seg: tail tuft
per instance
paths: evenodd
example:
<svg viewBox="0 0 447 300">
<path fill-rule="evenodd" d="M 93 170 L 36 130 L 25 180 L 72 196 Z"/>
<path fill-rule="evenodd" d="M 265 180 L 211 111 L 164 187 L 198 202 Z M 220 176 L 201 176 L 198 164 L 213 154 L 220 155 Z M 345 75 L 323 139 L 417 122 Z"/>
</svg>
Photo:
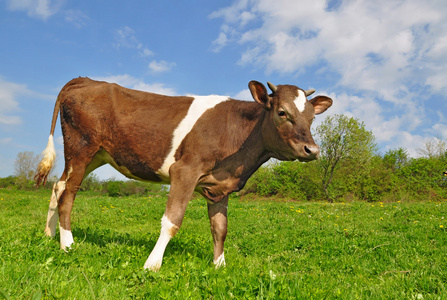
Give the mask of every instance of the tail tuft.
<svg viewBox="0 0 447 300">
<path fill-rule="evenodd" d="M 43 157 L 41 161 L 38 166 L 35 177 L 34 178 L 35 181 L 37 186 L 42 185 L 40 184 L 45 184 L 47 180 L 47 178 L 54 165 L 56 154 L 53 140 L 53 136 L 52 133 L 49 137 L 48 143 L 46 148 L 43 152 Z"/>
</svg>

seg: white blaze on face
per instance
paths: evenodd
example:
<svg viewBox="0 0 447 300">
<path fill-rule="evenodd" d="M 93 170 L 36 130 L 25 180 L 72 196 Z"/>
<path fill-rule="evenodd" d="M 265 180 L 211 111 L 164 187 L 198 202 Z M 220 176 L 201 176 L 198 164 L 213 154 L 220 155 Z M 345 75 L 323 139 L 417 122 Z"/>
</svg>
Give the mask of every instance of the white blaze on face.
<svg viewBox="0 0 447 300">
<path fill-rule="evenodd" d="M 298 90 L 298 96 L 295 98 L 294 102 L 297 108 L 300 112 L 303 112 L 305 108 L 305 104 L 307 101 L 305 94 L 302 90 Z"/>
<path fill-rule="evenodd" d="M 211 108 L 224 101 L 229 100 L 229 97 L 223 96 L 217 96 L 214 95 L 210 96 L 194 96 L 194 99 L 184 119 L 180 122 L 178 126 L 173 133 L 172 146 L 171 150 L 167 156 L 161 168 L 156 172 L 160 175 L 164 177 L 169 177 L 169 168 L 175 161 L 174 155 L 181 143 L 185 137 L 191 130 L 197 121 L 202 115 L 205 111 Z"/>
</svg>

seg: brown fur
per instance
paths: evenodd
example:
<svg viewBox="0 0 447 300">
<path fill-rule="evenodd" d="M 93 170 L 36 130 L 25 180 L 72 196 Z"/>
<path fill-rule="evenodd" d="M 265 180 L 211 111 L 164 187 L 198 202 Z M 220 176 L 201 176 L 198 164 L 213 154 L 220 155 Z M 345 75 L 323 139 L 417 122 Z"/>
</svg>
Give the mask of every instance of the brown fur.
<svg viewBox="0 0 447 300">
<path fill-rule="evenodd" d="M 209 202 L 208 208 L 215 246 L 215 260 L 223 253 L 223 244 L 226 234 L 226 204 L 230 193 L 241 189 L 252 174 L 271 157 L 286 160 L 298 159 L 304 161 L 317 159 L 319 150 L 311 137 L 310 126 L 315 114 L 325 111 L 333 102 L 330 98 L 319 96 L 307 102 L 305 111 L 300 114 L 293 102 L 298 94 L 298 88 L 294 86 L 278 86 L 273 94 L 269 96 L 263 84 L 253 81 L 248 85 L 256 102 L 230 100 L 220 103 L 206 111 L 197 121 L 192 129 L 185 137 L 175 153 L 175 163 L 169 168 L 170 178 L 163 178 L 157 173 L 170 150 L 174 131 L 185 116 L 194 98 L 190 97 L 171 97 L 127 89 L 114 84 L 94 81 L 87 78 L 77 78 L 67 83 L 61 91 L 56 102 L 50 133 L 53 135 L 58 112 L 59 110 L 64 141 L 65 169 L 61 179 L 67 183 L 58 203 L 61 228 L 71 230 L 70 216 L 74 198 L 83 178 L 97 167 L 109 162 L 128 177 L 151 181 L 170 181 L 171 188 L 165 214 L 178 229 L 181 225 L 186 206 L 194 190 L 199 191 Z M 48 174 L 46 170 L 39 169 L 35 179 L 38 184 L 45 181 Z"/>
</svg>

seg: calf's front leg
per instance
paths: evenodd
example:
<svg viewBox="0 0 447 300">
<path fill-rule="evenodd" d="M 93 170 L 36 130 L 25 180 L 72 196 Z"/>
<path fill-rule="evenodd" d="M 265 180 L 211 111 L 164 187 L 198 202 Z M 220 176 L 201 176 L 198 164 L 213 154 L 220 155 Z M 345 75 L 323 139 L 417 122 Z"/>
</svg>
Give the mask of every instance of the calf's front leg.
<svg viewBox="0 0 447 300">
<path fill-rule="evenodd" d="M 214 248 L 214 263 L 216 268 L 220 267 L 225 266 L 224 247 L 224 243 L 226 238 L 227 232 L 227 218 L 228 200 L 228 196 L 225 196 L 221 201 L 217 202 L 208 202 L 208 212 L 210 223 L 211 230 L 213 238 Z"/>
<path fill-rule="evenodd" d="M 166 211 L 162 218 L 161 223 L 161 228 L 160 235 L 154 248 L 145 263 L 144 268 L 152 271 L 156 272 L 160 269 L 166 247 L 171 239 L 175 236 L 179 229 L 179 227 L 171 222 L 167 216 Z"/>
<path fill-rule="evenodd" d="M 169 242 L 179 230 L 183 220 L 187 205 L 191 198 L 197 181 L 198 176 L 194 176 L 192 172 L 187 172 L 190 170 L 184 167 L 181 161 L 172 165 L 170 170 L 171 178 L 171 188 L 168 199 L 165 212 L 162 218 L 160 235 L 155 246 L 144 265 L 144 268 L 153 271 L 158 271 L 161 267 L 165 249 Z"/>
</svg>

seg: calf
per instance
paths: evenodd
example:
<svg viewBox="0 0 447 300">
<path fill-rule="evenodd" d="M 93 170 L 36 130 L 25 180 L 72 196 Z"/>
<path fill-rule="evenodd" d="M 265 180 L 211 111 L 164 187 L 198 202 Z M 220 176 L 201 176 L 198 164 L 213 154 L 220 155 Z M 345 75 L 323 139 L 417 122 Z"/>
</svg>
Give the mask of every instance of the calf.
<svg viewBox="0 0 447 300">
<path fill-rule="evenodd" d="M 250 176 L 268 159 L 311 161 L 319 156 L 319 148 L 312 138 L 310 127 L 315 115 L 323 112 L 332 105 L 332 100 L 324 95 L 306 99 L 314 90 L 305 91 L 293 85 L 278 85 L 268 84 L 273 93 L 269 94 L 264 85 L 255 81 L 249 82 L 249 89 L 255 101 L 240 101 L 220 96 L 210 96 L 172 97 L 128 89 L 115 84 L 95 81 L 85 78 L 77 78 L 67 83 L 58 95 L 54 110 L 48 144 L 38 168 L 35 179 L 37 184 L 45 183 L 55 159 L 53 136 L 59 110 L 64 143 L 65 169 L 60 179 L 54 185 L 50 202 L 45 233 L 49 236 L 55 236 L 58 219 L 60 232 L 60 245 L 63 250 L 69 248 L 74 243 L 71 228 L 71 213 L 74 200 L 82 181 L 90 172 L 107 163 L 129 178 L 138 180 L 165 183 L 169 183 L 171 187 L 164 215 L 161 220 L 161 233 L 153 250 L 145 263 L 144 268 L 155 271 L 159 270 L 167 244 L 180 228 L 187 205 L 195 190 L 206 198 L 208 205 L 208 212 L 214 244 L 214 264 L 218 267 L 225 264 L 224 243 L 227 232 L 227 209 L 229 193 L 241 190 Z"/>
</svg>

